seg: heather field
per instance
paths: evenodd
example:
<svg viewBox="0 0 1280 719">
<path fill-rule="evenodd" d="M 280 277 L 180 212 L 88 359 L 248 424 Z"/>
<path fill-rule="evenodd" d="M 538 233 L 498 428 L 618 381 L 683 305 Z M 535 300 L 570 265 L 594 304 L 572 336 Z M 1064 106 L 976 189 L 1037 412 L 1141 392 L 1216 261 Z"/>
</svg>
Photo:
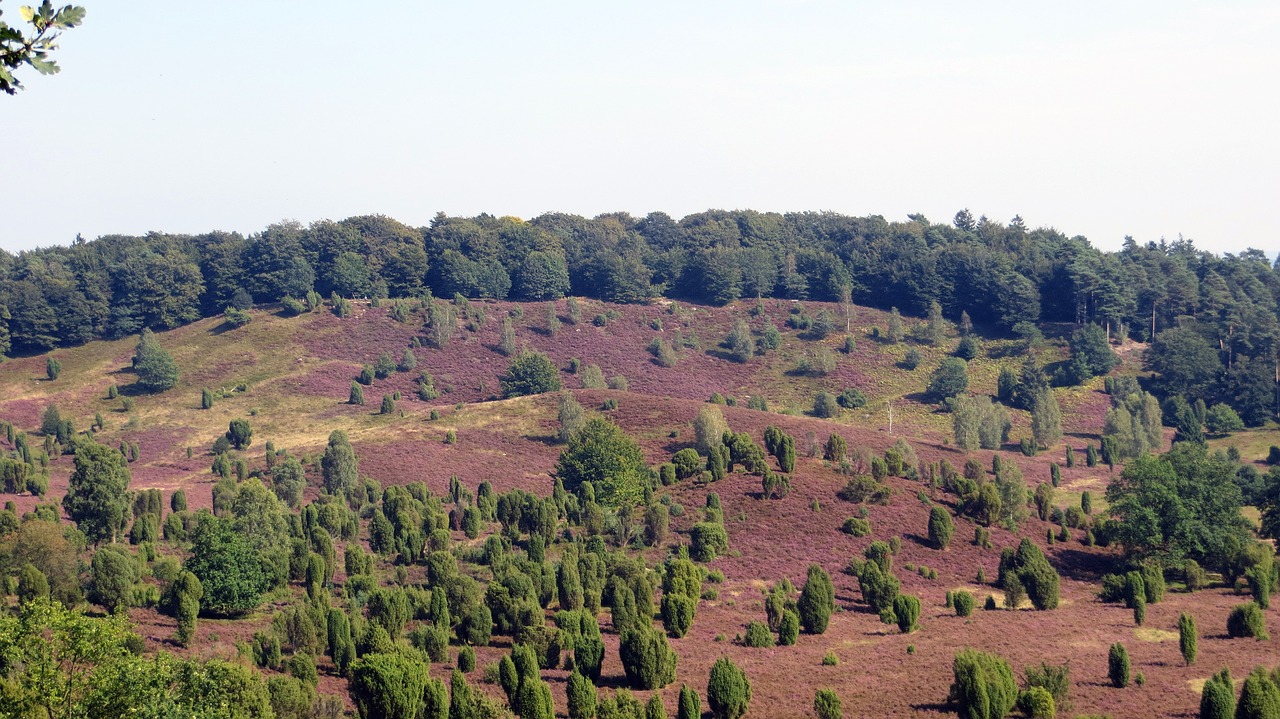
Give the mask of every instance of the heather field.
<svg viewBox="0 0 1280 719">
<path fill-rule="evenodd" d="M 562 299 L 554 308 L 562 326 L 550 332 L 546 304 L 473 303 L 444 348 L 429 347 L 421 310 L 393 320 L 388 307 L 357 303 L 348 318 L 324 310 L 295 317 L 254 309 L 251 323 L 234 329 L 214 317 L 156 336 L 183 371 L 177 387 L 156 396 L 131 392 L 133 338 L 54 351 L 63 366 L 57 381 L 46 379 L 44 354 L 0 363 L 0 419 L 36 437 L 45 408 L 53 404 L 82 431 L 100 414 L 99 443 L 137 445 L 130 490 L 161 489 L 166 497 L 184 488 L 191 510 L 212 507 L 211 445 L 237 417 L 252 424 L 253 443 L 240 454 L 250 471 L 264 470 L 267 440 L 305 460 L 309 500 L 320 494 L 319 457 L 332 430 L 348 432 L 363 474 L 385 486 L 421 481 L 436 495 L 447 495 L 451 476 L 473 490 L 487 480 L 498 493 L 516 489 L 549 496 L 559 452 L 556 394 L 500 399 L 499 379 L 512 360 L 500 351 L 502 319 L 511 316 L 517 344 L 545 353 L 560 370 L 561 381 L 588 413 L 605 416 L 638 441 L 646 462 L 655 467 L 694 443 L 694 419 L 714 392 L 735 402 L 721 408 L 729 426 L 759 442 L 771 424 L 795 438 L 798 461 L 786 497 L 765 500 L 759 477 L 737 472 L 709 485 L 693 478 L 656 491 L 670 495 L 672 532 L 663 546 L 637 549 L 652 566 L 687 537 L 711 490 L 721 499 L 730 552 L 706 565 L 714 574 L 688 635 L 670 641 L 679 658 L 677 681 L 658 691 L 672 717 L 681 680 L 704 693 L 711 663 L 726 654 L 744 669 L 753 686 L 750 717 L 810 717 L 815 690 L 831 688 L 842 698 L 846 717 L 945 716 L 954 653 L 965 646 L 1000 653 L 1018 673 L 1041 662 L 1070 665 L 1070 707 L 1058 707 L 1058 716 L 1197 717 L 1202 682 L 1225 665 L 1240 679 L 1255 665 L 1280 663 L 1275 640 L 1229 639 L 1225 631 L 1229 611 L 1247 598 L 1219 585 L 1191 594 L 1174 582 L 1163 601 L 1151 605 L 1144 625 L 1136 628 L 1131 610 L 1096 598 L 1102 573 L 1114 571 L 1120 550 L 1086 545 L 1082 530 L 1050 545 L 1045 534 L 1058 528 L 1031 515 L 1015 533 L 992 525 L 990 549 L 973 544 L 975 523 L 957 515 L 955 538 L 945 551 L 927 541 L 930 502 L 957 513 L 956 496 L 921 481 L 889 476 L 888 504 L 865 504 L 871 534 L 853 537 L 840 529 L 861 507 L 837 497 L 848 478 L 822 458 L 821 444 L 837 433 L 854 449 L 879 455 L 905 438 L 924 466 L 944 460 L 959 468 L 970 455 L 990 469 L 993 451 L 966 453 L 952 446 L 951 417 L 923 397 L 928 377 L 960 340 L 953 330 L 942 346 L 881 340 L 888 314 L 856 306 L 846 321 L 855 347 L 846 354 L 844 307 L 804 302 L 806 314 L 828 309 L 839 319 L 836 331 L 819 341 L 785 325 L 795 302 L 769 300 L 717 308 L 666 302 L 621 307 L 582 299 L 578 323 Z M 1017 440 L 1031 434 L 1028 412 L 1012 410 L 1011 443 L 997 454 L 1020 467 L 1030 489 L 1050 479 L 1051 464 L 1064 464 L 1068 444 L 1081 461 L 1062 471 L 1056 506 L 1078 508 L 1082 491 L 1089 491 L 1100 514 L 1110 469 L 1084 466 L 1084 446 L 1096 443 L 1109 402 L 1097 377 L 1081 387 L 1054 389 L 1062 408 L 1064 441 L 1030 458 L 1017 452 Z M 786 577 L 799 588 L 814 562 L 832 575 L 837 606 L 826 634 L 801 634 L 796 645 L 752 649 L 735 642 L 751 621 L 764 621 L 767 588 Z M 149 608 L 129 610 L 148 650 L 242 661 L 244 644 L 302 591 L 298 583 L 270 594 L 262 608 L 239 620 L 200 620 L 198 641 L 186 649 L 172 641 L 176 620 Z M 1062 576 L 1061 605 L 1053 611 L 981 609 L 987 595 L 1004 600 L 994 583 L 1002 547 L 1015 547 L 1023 536 L 1036 541 Z M 903 591 L 921 598 L 920 628 L 905 635 L 870 612 L 848 567 L 874 541 L 897 537 L 902 546 L 892 560 Z M 1021 365 L 1016 340 L 991 336 L 969 364 L 969 391 L 994 394 L 1001 367 Z M 719 345 L 738 319 L 759 333 L 768 322 L 783 333 L 780 347 L 740 364 Z M 346 403 L 352 380 L 384 352 L 396 361 L 411 343 L 418 365 L 365 386 L 363 407 Z M 860 389 L 869 402 L 829 420 L 810 416 L 816 392 Z M 1115 690 L 1107 680 L 1107 648 L 1122 641 L 1146 683 Z M 606 610 L 600 616 L 607 648 L 600 685 L 606 692 L 625 684 L 616 635 Z M 1198 661 L 1187 667 L 1178 650 L 1177 618 L 1184 611 L 1194 614 L 1201 630 Z M 482 680 L 483 669 L 509 651 L 511 638 L 495 636 L 491 646 L 478 648 L 474 684 L 499 699 L 503 690 Z M 1247 461 L 1261 461 L 1276 437 L 1250 432 L 1230 438 Z M 73 459 L 68 455 L 51 461 L 48 499 L 57 501 L 66 490 Z M 966 619 L 943 606 L 948 591 L 973 591 L 980 606 Z M 582 373 L 568 372 L 572 361 L 599 367 L 615 388 L 582 389 Z M 664 367 L 646 350 L 653 339 L 680 337 L 674 366 Z M 836 366 L 824 375 L 795 371 L 820 345 L 831 352 Z M 319 691 L 346 697 L 346 683 L 321 656 Z M 566 716 L 565 670 L 545 670 L 559 716 Z M 1121 345 L 1119 374 L 1138 372 L 1141 345 Z M 1067 357 L 1063 338 L 1050 336 L 1039 354 L 1050 365 Z M 451 532 L 460 554 L 479 547 L 498 525 L 491 524 L 475 539 Z M 416 395 L 419 372 L 430 372 L 440 396 L 425 402 Z M 39 499 L 25 493 L 1 497 L 28 512 Z M 405 582 L 426 583 L 424 566 L 403 567 Z M 211 409 L 201 410 L 201 389 L 223 390 Z M 401 393 L 391 414 L 377 413 L 382 396 Z M 901 366 L 908 348 L 922 354 L 914 371 Z M 432 666 L 432 676 L 447 677 L 452 661 Z M 746 408 L 750 398 L 764 398 L 769 411 Z M 380 576 L 389 583 L 396 569 L 381 561 Z M 182 548 L 165 542 L 160 551 L 182 557 Z M 1273 636 L 1280 628 L 1269 610 L 1265 619 Z M 346 579 L 339 560 L 335 592 Z M 560 549 L 552 544 L 547 560 L 558 561 Z"/>
</svg>

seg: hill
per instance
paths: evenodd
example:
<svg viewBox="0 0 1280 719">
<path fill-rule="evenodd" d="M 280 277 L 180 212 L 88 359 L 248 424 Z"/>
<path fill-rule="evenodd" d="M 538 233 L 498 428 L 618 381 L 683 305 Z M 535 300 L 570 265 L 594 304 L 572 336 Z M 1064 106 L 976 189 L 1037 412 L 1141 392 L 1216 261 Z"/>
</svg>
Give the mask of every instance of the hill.
<svg viewBox="0 0 1280 719">
<path fill-rule="evenodd" d="M 719 496 L 730 551 L 706 565 L 710 577 L 690 633 L 672 640 L 681 680 L 702 692 L 713 661 L 726 654 L 744 668 L 754 687 L 750 716 L 806 716 L 815 690 L 832 687 L 843 700 L 846 716 L 906 716 L 944 711 L 954 652 L 965 645 L 999 653 L 1018 670 L 1043 662 L 1071 665 L 1071 712 L 1133 717 L 1194 712 L 1203 680 L 1223 665 L 1242 677 L 1253 665 L 1274 660 L 1270 642 L 1243 642 L 1218 636 L 1238 598 L 1227 588 L 1167 595 L 1136 629 L 1129 609 L 1097 600 L 1099 578 L 1118 567 L 1119 549 L 1085 545 L 1083 530 L 1068 530 L 1069 541 L 1045 542 L 1060 527 L 1031 515 L 1014 530 L 990 526 L 990 547 L 979 546 L 954 494 L 909 472 L 883 479 L 893 496 L 884 504 L 853 504 L 838 497 L 851 471 L 823 459 L 822 445 L 833 433 L 845 438 L 857 465 L 905 440 L 924 468 L 975 460 L 990 469 L 992 451 L 963 452 L 952 445 L 951 417 L 924 395 L 931 374 L 960 341 L 950 325 L 941 342 L 887 340 L 890 314 L 873 308 L 774 299 L 712 307 L 667 301 L 625 306 L 578 299 L 548 303 L 458 302 L 449 340 L 434 347 L 423 307 L 412 301 L 355 302 L 347 318 L 322 310 L 289 317 L 284 310 L 250 310 L 248 324 L 236 328 L 219 317 L 202 320 L 156 335 L 183 371 L 176 387 L 154 396 L 131 391 L 134 340 L 100 341 L 0 364 L 0 419 L 35 437 L 51 404 L 79 430 L 103 417 L 94 438 L 105 445 L 137 445 L 130 490 L 184 491 L 191 510 L 214 507 L 213 445 L 233 419 L 246 418 L 254 433 L 248 449 L 228 454 L 250 474 L 267 472 L 266 442 L 304 460 L 308 502 L 322 499 L 319 458 L 332 431 L 343 430 L 352 440 L 362 474 L 385 487 L 422 482 L 434 496 L 449 499 L 452 476 L 472 490 L 487 481 L 498 494 L 518 489 L 550 497 L 559 452 L 556 394 L 499 399 L 513 333 L 514 345 L 549 355 L 565 386 L 585 409 L 607 417 L 637 441 L 647 464 L 657 467 L 694 442 L 694 419 L 714 394 L 729 426 L 759 442 L 771 424 L 795 439 L 798 459 L 784 498 L 764 499 L 760 477 L 737 471 L 714 483 L 691 479 L 653 491 L 670 510 L 672 536 L 656 547 L 630 547 L 652 566 L 687 539 L 711 491 Z M 1064 440 L 1030 457 L 1017 452 L 1016 440 L 1031 434 L 1028 412 L 1012 411 L 1011 442 L 994 454 L 1019 468 L 1030 489 L 1051 479 L 1051 464 L 1061 465 L 1058 508 L 1079 507 L 1081 492 L 1090 491 L 1097 513 L 1111 472 L 1105 465 L 1064 467 L 1068 445 L 1080 458 L 1097 439 L 1110 400 L 1097 377 L 1082 386 L 1053 390 L 1062 408 Z M 765 591 L 783 578 L 801 587 L 809 564 L 820 564 L 834 579 L 836 612 L 826 634 L 801 636 L 794 647 L 748 648 L 731 641 L 764 616 Z M 947 593 L 962 589 L 1004 601 L 995 583 L 1003 547 L 1012 547 L 1031 537 L 1062 575 L 1061 606 L 1053 611 L 978 611 L 964 619 L 944 606 Z M 187 650 L 171 643 L 175 620 L 151 607 L 129 610 L 148 648 L 202 659 L 239 657 L 237 644 L 271 628 L 272 618 L 298 601 L 301 583 L 272 591 L 265 605 L 244 618 L 200 620 L 201 640 Z M 848 567 L 871 543 L 893 538 L 902 543 L 893 561 L 903 591 L 921 598 L 921 630 L 905 636 L 870 612 Z M 979 335 L 979 355 L 967 363 L 970 392 L 995 395 L 999 370 L 1023 364 L 1022 340 Z M 1125 641 L 1146 685 L 1117 691 L 1105 685 L 1108 646 Z M 778 346 L 736 361 L 721 343 L 741 320 L 758 339 L 770 325 L 782 335 Z M 410 347 L 417 366 L 364 385 L 365 405 L 348 403 L 352 382 L 383 354 L 397 362 Z M 492 524 L 473 539 L 454 526 L 449 539 L 455 553 L 482 582 L 493 577 L 472 555 L 502 529 Z M 385 557 L 376 570 L 381 586 L 429 585 L 423 563 Z M 1177 648 L 1176 619 L 1182 610 L 1194 613 L 1204 633 L 1198 666 L 1184 666 Z M 812 416 L 815 394 L 859 389 L 867 403 L 830 418 Z M 944 552 L 926 539 L 931 505 L 955 516 L 957 537 Z M 616 635 L 606 620 L 602 688 L 624 685 Z M 50 501 L 66 493 L 73 460 L 68 454 L 49 462 Z M 1067 359 L 1065 330 L 1039 348 L 1039 363 L 1050 365 Z M 320 692 L 346 696 L 346 683 L 321 656 Z M 823 338 L 793 326 L 824 312 L 836 319 L 836 328 Z M 499 636 L 477 650 L 480 666 L 499 661 L 511 640 Z M 542 672 L 563 714 L 567 672 L 557 668 Z M 840 528 L 864 511 L 871 534 L 854 538 Z M 33 510 L 40 499 L 25 493 L 9 496 L 19 514 Z M 330 592 L 340 603 L 347 576 L 339 559 Z M 1136 371 L 1135 345 L 1127 344 L 1117 374 Z M 612 388 L 583 388 L 594 364 Z M 656 339 L 673 346 L 674 362 L 648 350 Z M 422 373 L 429 374 L 438 397 L 419 397 Z M 184 543 L 164 541 L 160 553 L 183 558 Z M 677 682 L 659 692 L 674 716 Z M 398 394 L 392 413 L 379 413 L 379 398 Z M 57 380 L 48 380 L 47 358 L 61 362 Z M 210 409 L 201 409 L 202 389 L 217 397 Z M 453 665 L 453 657 L 431 668 L 436 677 Z M 918 366 L 907 370 L 907 352 L 919 353 Z M 562 556 L 559 542 L 547 549 L 550 560 Z M 472 680 L 497 698 L 501 689 Z M 368 526 L 358 536 L 369 547 Z"/>
</svg>

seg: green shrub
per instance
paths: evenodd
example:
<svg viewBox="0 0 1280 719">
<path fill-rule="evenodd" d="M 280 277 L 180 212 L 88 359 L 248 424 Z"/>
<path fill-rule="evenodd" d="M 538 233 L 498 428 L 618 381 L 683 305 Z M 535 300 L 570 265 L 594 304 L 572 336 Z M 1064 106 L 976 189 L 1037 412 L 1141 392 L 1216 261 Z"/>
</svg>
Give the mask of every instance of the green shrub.
<svg viewBox="0 0 1280 719">
<path fill-rule="evenodd" d="M 596 688 L 589 679 L 576 671 L 569 676 L 566 687 L 567 697 L 567 709 L 570 719 L 595 719 L 598 701 Z"/>
<path fill-rule="evenodd" d="M 1195 560 L 1187 559 L 1183 566 L 1183 575 L 1187 590 L 1193 592 L 1202 589 L 1208 585 L 1208 580 L 1207 573 Z"/>
<path fill-rule="evenodd" d="M 883 623 L 894 623 L 893 604 L 898 594 L 900 584 L 897 578 L 890 572 L 882 571 L 880 563 L 868 556 L 868 561 L 862 563 L 857 572 L 860 589 L 864 599 L 870 608 L 879 615 Z"/>
<path fill-rule="evenodd" d="M 1029 719 L 1055 719 L 1056 711 L 1054 699 L 1048 691 L 1040 687 L 1030 687 L 1019 696 L 1019 706 Z"/>
<path fill-rule="evenodd" d="M 818 393 L 815 397 L 812 414 L 816 417 L 821 418 L 831 418 L 836 417 L 840 414 L 841 408 L 837 396 L 829 392 L 823 391 Z"/>
<path fill-rule="evenodd" d="M 1065 710 L 1069 708 L 1068 697 L 1071 683 L 1069 663 L 1054 665 L 1043 662 L 1038 666 L 1027 667 L 1025 673 L 1027 688 L 1038 687 L 1048 692 L 1052 698 L 1055 708 Z"/>
<path fill-rule="evenodd" d="M 902 633 L 911 633 L 917 629 L 920 610 L 920 602 L 918 598 L 911 595 L 899 594 L 894 601 L 894 613 L 899 628 Z"/>
<path fill-rule="evenodd" d="M 843 719 L 843 711 L 841 701 L 834 691 L 827 689 L 821 689 L 816 692 L 813 705 L 815 713 L 819 719 Z"/>
<path fill-rule="evenodd" d="M 1265 626 L 1265 619 L 1261 609 L 1256 603 L 1250 602 L 1235 606 L 1229 615 L 1227 622 L 1228 635 L 1233 638 L 1253 637 L 1259 640 L 1270 639 Z"/>
<path fill-rule="evenodd" d="M 1265 668 L 1257 666 L 1244 681 L 1235 714 L 1236 719 L 1273 719 L 1280 716 L 1280 688 L 1276 685 L 1274 675 L 1269 674 Z"/>
<path fill-rule="evenodd" d="M 703 562 L 710 562 L 728 550 L 728 538 L 723 525 L 717 522 L 701 522 L 694 525 L 691 534 L 690 556 L 696 561 Z"/>
<path fill-rule="evenodd" d="M 940 550 L 946 550 L 954 533 L 954 525 L 949 512 L 944 507 L 936 505 L 930 511 L 928 527 L 929 540 Z"/>
<path fill-rule="evenodd" d="M 560 390 L 561 386 L 559 371 L 551 360 L 544 354 L 534 351 L 525 351 L 518 355 L 511 363 L 506 373 L 500 379 L 503 396 L 509 398 L 526 395 L 538 394 Z"/>
<path fill-rule="evenodd" d="M 1190 615 L 1184 612 L 1179 617 L 1178 621 L 1180 650 L 1185 662 L 1188 666 L 1194 663 L 1198 650 L 1198 634 L 1194 618 Z"/>
<path fill-rule="evenodd" d="M 226 438 L 235 449 L 242 450 L 251 444 L 252 430 L 248 421 L 244 419 L 234 419 L 229 423 L 229 427 L 226 433 Z"/>
<path fill-rule="evenodd" d="M 747 647 L 758 648 L 770 647 L 774 646 L 774 642 L 772 634 L 766 625 L 757 621 L 751 621 L 748 625 L 743 640 L 743 645 Z"/>
<path fill-rule="evenodd" d="M 1122 643 L 1117 642 L 1110 647 L 1108 658 L 1108 676 L 1112 685 L 1117 688 L 1123 688 L 1128 685 L 1130 678 L 1130 661 L 1127 650 Z"/>
<path fill-rule="evenodd" d="M 822 660 L 822 666 L 838 666 L 839 660 L 833 651 L 827 651 Z"/>
<path fill-rule="evenodd" d="M 955 656 L 953 663 L 954 680 L 949 694 L 958 706 L 960 715 L 968 719 L 1002 719 L 1011 711 L 1017 701 L 1017 689 L 1012 670 L 1008 663 L 996 655 L 965 648 Z"/>
<path fill-rule="evenodd" d="M 349 689 L 352 698 L 362 717 L 385 717 L 389 719 L 416 719 L 423 707 L 423 698 L 428 681 L 426 664 L 412 660 L 399 653 L 371 653 L 362 657 L 352 665 Z"/>
<path fill-rule="evenodd" d="M 653 628 L 641 627 L 624 629 L 620 642 L 620 654 L 625 674 L 630 684 L 633 688 L 646 690 L 660 688 L 674 681 L 677 661 L 675 653 L 671 648 L 664 633 Z"/>
<path fill-rule="evenodd" d="M 1060 579 L 1058 574 L 1038 547 L 1028 539 L 1023 538 L 1005 571 L 1011 575 L 1015 575 L 1019 583 L 1024 587 L 1036 610 L 1047 610 L 1057 608 L 1059 601 L 1059 589 Z"/>
<path fill-rule="evenodd" d="M 661 604 L 661 614 L 665 629 L 673 637 L 679 638 L 684 636 L 691 627 L 696 610 L 697 596 L 692 597 L 673 592 L 664 592 Z"/>
<path fill-rule="evenodd" d="M 1234 719 L 1236 712 L 1235 692 L 1229 669 L 1223 668 L 1220 672 L 1212 676 L 1205 682 L 1202 692 L 1199 715 L 1201 719 Z"/>
<path fill-rule="evenodd" d="M 871 532 L 871 526 L 869 520 L 852 517 L 846 520 L 842 526 L 841 530 L 845 533 L 855 537 L 859 537 L 868 536 Z"/>
<path fill-rule="evenodd" d="M 677 719 L 701 719 L 702 716 L 700 699 L 695 691 L 683 683 L 679 693 Z"/>
<path fill-rule="evenodd" d="M 970 592 L 961 590 L 953 593 L 953 603 L 956 615 L 960 617 L 967 617 L 972 614 L 975 604 L 975 598 Z"/>
<path fill-rule="evenodd" d="M 826 631 L 831 613 L 834 611 L 834 587 L 828 574 L 819 565 L 811 564 L 808 570 L 807 578 L 797 606 L 801 623 L 807 633 L 820 635 Z"/>
<path fill-rule="evenodd" d="M 1160 602 L 1166 590 L 1166 584 L 1162 568 L 1155 562 L 1144 565 L 1142 572 L 1145 596 L 1147 603 L 1154 604 Z"/>
<path fill-rule="evenodd" d="M 715 719 L 738 719 L 746 714 L 752 695 L 751 685 L 744 672 L 727 657 L 720 657 L 711 668 L 707 692 L 708 704 Z"/>
<path fill-rule="evenodd" d="M 791 646 L 795 644 L 798 638 L 800 627 L 800 621 L 797 613 L 788 609 L 783 611 L 778 626 L 778 644 L 782 646 Z"/>
<path fill-rule="evenodd" d="M 459 651 L 457 657 L 457 668 L 464 673 L 469 673 L 475 670 L 476 664 L 476 657 L 474 648 L 467 646 L 463 646 Z"/>
<path fill-rule="evenodd" d="M 1026 594 L 1025 588 L 1016 573 L 1011 572 L 1006 574 L 1002 586 L 1004 593 L 1004 606 L 1006 609 L 1017 610 Z"/>
</svg>

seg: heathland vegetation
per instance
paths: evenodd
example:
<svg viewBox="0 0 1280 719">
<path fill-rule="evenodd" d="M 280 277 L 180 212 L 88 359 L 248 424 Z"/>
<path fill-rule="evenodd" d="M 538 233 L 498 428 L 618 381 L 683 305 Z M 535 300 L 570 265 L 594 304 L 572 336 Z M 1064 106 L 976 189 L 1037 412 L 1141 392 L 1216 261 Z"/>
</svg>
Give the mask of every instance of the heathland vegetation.
<svg viewBox="0 0 1280 719">
<path fill-rule="evenodd" d="M 445 218 L 417 230 L 380 216 L 269 228 L 256 235 L 112 237 L 0 257 L 0 463 L 0 715 L 20 717 L 586 717 L 897 716 L 950 711 L 965 716 L 1277 716 L 1280 706 L 1272 603 L 1280 581 L 1272 543 L 1280 534 L 1280 437 L 1275 425 L 1280 275 L 1260 252 L 1215 257 L 1181 241 L 1098 252 L 1081 238 L 958 214 L 953 222 L 714 211 L 686 217 Z"/>
</svg>

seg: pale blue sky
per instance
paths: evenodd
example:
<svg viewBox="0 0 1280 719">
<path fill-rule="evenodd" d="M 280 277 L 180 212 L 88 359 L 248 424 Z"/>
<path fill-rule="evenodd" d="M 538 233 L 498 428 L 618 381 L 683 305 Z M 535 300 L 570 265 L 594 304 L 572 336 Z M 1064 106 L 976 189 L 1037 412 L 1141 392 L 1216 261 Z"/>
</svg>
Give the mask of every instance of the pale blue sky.
<svg viewBox="0 0 1280 719">
<path fill-rule="evenodd" d="M 314 220 L 377 212 L 422 226 L 438 211 L 454 215 L 665 211 L 677 217 L 709 208 L 834 211 L 899 219 L 914 211 L 945 222 L 961 207 L 1004 221 L 1020 213 L 1031 226 L 1051 226 L 1113 249 L 1127 233 L 1142 241 L 1183 234 L 1209 250 L 1280 249 L 1280 40 L 1280 2 L 1094 2 L 829 2 L 818 0 L 707 2 L 183 2 L 75 0 L 89 10 L 85 25 L 63 36 L 58 77 L 21 73 L 28 90 L 0 101 L 6 187 L 0 194 L 0 247 L 15 250 L 109 233 L 255 231 L 278 219 Z M 17 1 L 2 0 L 6 20 L 17 21 Z"/>
</svg>

